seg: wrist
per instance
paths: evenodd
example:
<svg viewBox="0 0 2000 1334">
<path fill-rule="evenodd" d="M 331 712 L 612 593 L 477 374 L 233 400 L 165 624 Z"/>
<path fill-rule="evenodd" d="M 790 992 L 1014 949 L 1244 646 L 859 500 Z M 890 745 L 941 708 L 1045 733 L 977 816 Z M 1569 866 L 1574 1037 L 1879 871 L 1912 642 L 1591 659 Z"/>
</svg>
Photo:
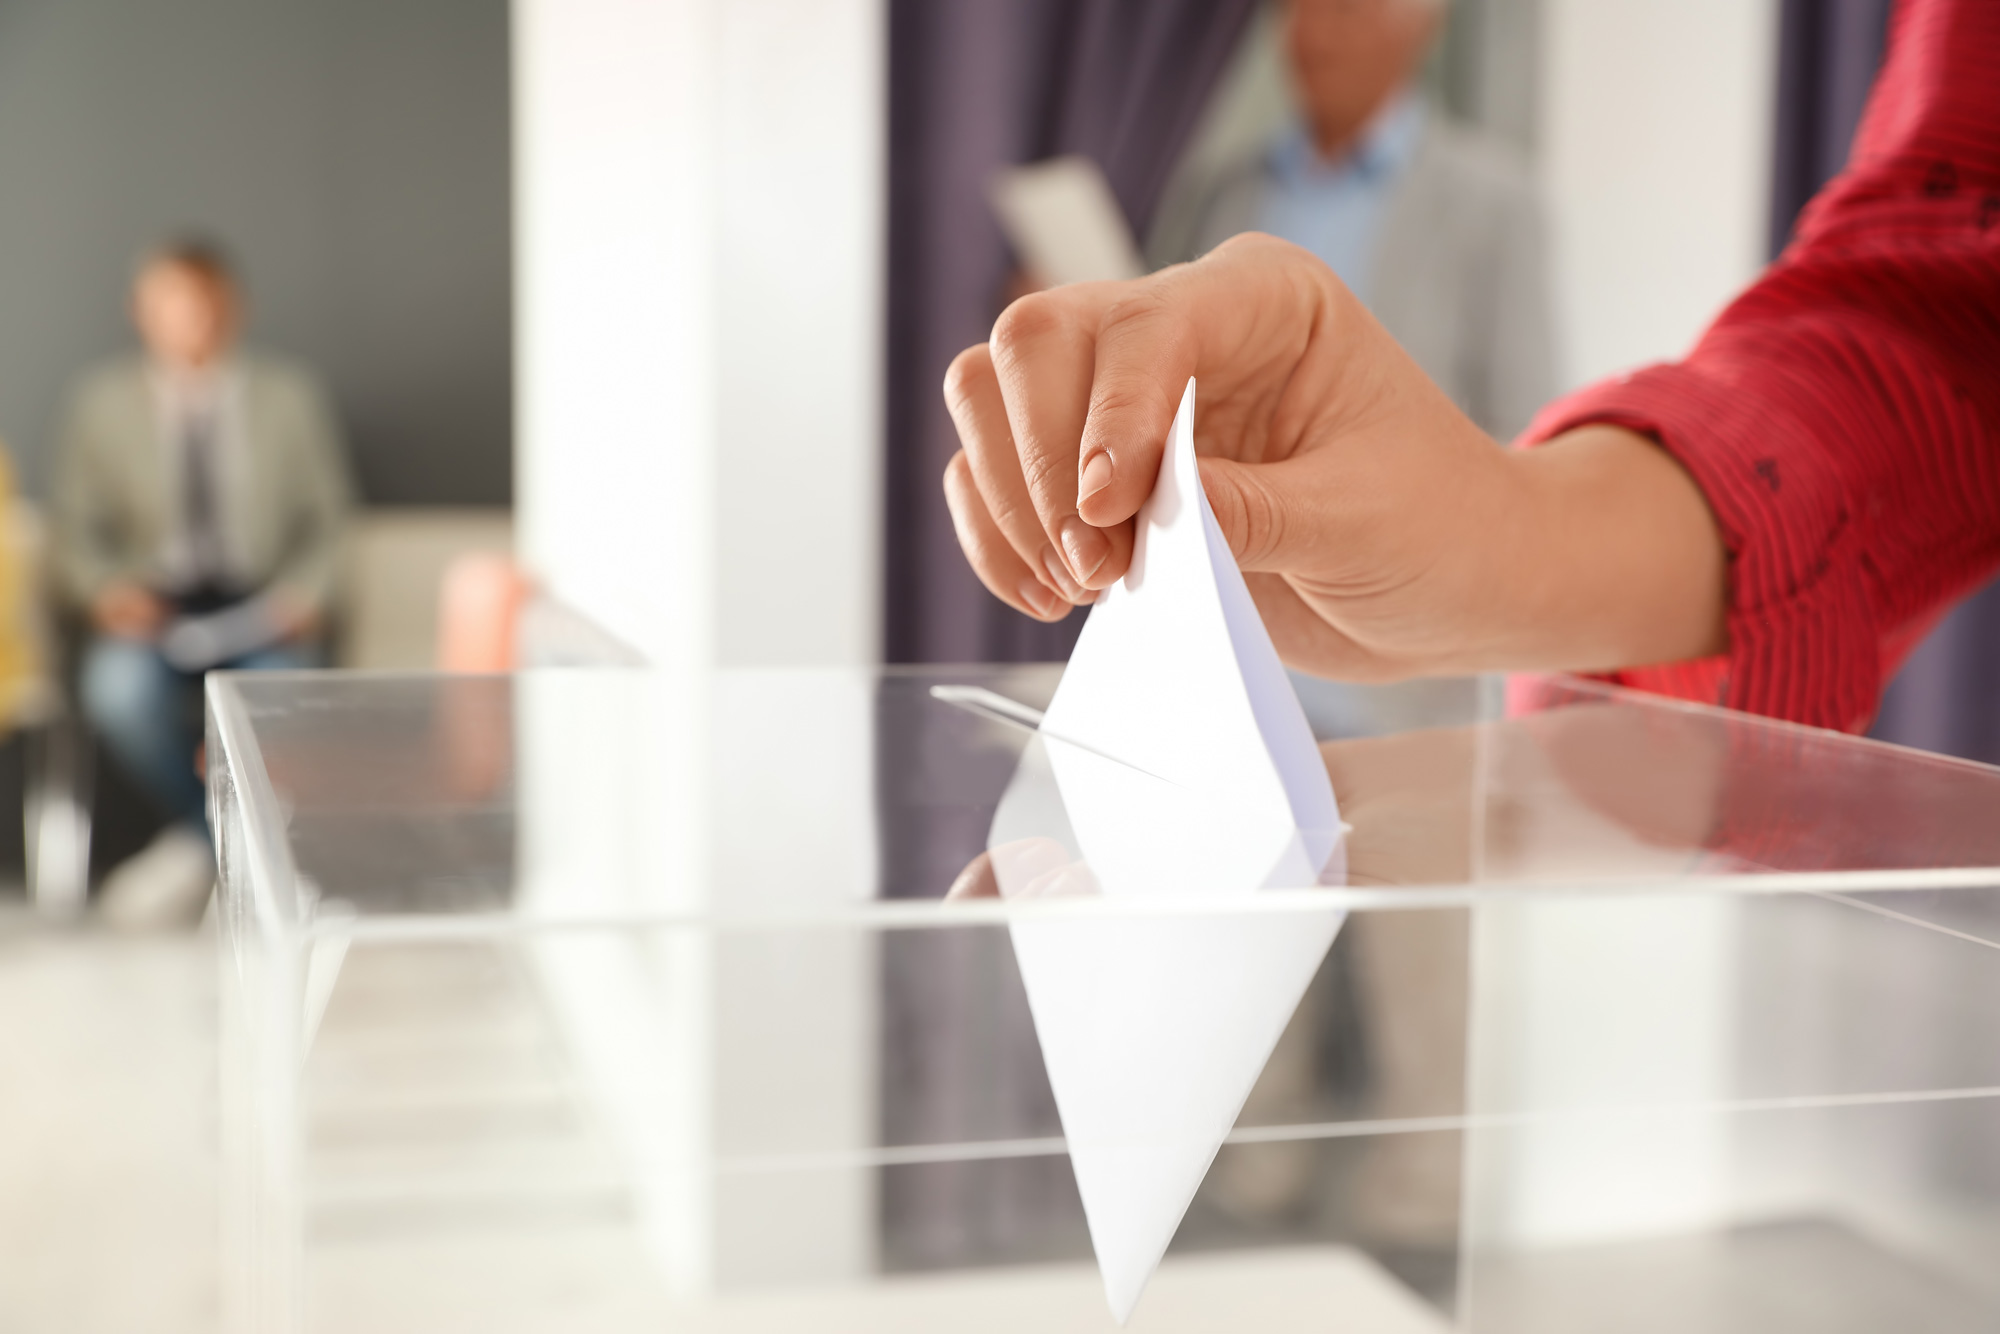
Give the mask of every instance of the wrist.
<svg viewBox="0 0 2000 1334">
<path fill-rule="evenodd" d="M 1726 551 L 1708 503 L 1693 479 L 1659 443 L 1623 428 L 1593 424 L 1506 457 L 1517 491 L 1509 592 L 1503 600 L 1518 630 L 1507 645 L 1505 666 L 1533 670 L 1607 670 L 1704 657 L 1726 650 Z"/>
</svg>

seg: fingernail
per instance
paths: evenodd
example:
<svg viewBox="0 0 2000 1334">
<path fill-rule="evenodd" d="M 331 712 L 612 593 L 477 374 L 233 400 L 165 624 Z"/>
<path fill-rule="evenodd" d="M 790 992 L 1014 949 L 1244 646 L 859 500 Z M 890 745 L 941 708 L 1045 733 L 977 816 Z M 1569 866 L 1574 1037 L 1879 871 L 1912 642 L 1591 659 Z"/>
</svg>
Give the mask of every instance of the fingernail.
<svg viewBox="0 0 2000 1334">
<path fill-rule="evenodd" d="M 1039 580 L 1031 578 L 1022 582 L 1019 592 L 1022 598 L 1039 616 L 1048 617 L 1054 615 L 1061 600 Z"/>
<path fill-rule="evenodd" d="M 1071 569 L 1077 580 L 1087 583 L 1102 566 L 1110 551 L 1110 544 L 1101 531 L 1084 522 L 1080 517 L 1072 516 L 1064 520 L 1060 533 L 1061 541 Z"/>
<path fill-rule="evenodd" d="M 1079 503 L 1109 485 L 1112 477 L 1113 467 L 1109 451 L 1099 450 L 1083 463 L 1079 481 Z"/>
<path fill-rule="evenodd" d="M 1081 585 L 1075 580 L 1059 555 L 1053 548 L 1044 548 L 1042 552 L 1042 563 L 1064 598 L 1073 603 L 1077 602 L 1084 591 Z"/>
</svg>

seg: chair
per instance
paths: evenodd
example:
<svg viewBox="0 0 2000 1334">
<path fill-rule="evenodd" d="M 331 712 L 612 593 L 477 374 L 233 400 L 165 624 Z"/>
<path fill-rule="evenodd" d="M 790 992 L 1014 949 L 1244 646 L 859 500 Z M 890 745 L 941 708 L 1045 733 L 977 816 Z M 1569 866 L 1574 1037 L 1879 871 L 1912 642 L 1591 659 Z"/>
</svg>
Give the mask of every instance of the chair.
<svg viewBox="0 0 2000 1334">
<path fill-rule="evenodd" d="M 64 919 L 81 913 L 87 892 L 92 830 L 91 799 L 93 780 L 89 739 L 55 672 L 55 632 L 46 591 L 47 527 L 37 507 L 17 496 L 7 502 L 0 528 L 0 727 L 23 736 L 25 781 L 23 824 L 27 893 L 32 906 L 45 915 Z"/>
</svg>

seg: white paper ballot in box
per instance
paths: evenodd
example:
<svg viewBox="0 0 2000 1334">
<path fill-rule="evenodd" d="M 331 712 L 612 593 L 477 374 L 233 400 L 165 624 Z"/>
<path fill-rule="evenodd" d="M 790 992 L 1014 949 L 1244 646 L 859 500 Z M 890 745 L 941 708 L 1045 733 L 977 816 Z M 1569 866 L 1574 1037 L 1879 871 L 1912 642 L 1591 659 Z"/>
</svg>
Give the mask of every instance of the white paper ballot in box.
<svg viewBox="0 0 2000 1334">
<path fill-rule="evenodd" d="M 1127 901 L 1204 898 L 1216 912 L 1014 921 L 1011 934 L 1112 1310 L 1126 1320 L 1341 923 L 1344 913 L 1232 914 L 1230 901 L 1263 890 L 1341 880 L 1345 859 L 1335 799 L 1307 721 L 1202 491 L 1191 437 L 1196 385 L 1188 382 L 1153 493 L 1140 514 L 1131 570 L 1094 607 L 1039 730 L 996 812 L 988 843 L 1001 893 L 1010 898 L 1091 891 Z"/>
</svg>

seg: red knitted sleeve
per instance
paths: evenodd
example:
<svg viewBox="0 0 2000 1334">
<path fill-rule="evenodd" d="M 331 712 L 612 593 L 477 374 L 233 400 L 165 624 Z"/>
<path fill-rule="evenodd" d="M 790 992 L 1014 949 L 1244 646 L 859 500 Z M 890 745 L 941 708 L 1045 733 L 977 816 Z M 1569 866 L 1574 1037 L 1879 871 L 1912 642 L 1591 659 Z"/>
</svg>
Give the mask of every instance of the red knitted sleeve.
<svg viewBox="0 0 2000 1334">
<path fill-rule="evenodd" d="M 1521 438 L 1530 445 L 1587 423 L 1613 423 L 1653 437 L 1690 471 L 1715 513 L 1731 560 L 1726 657 L 1618 673 L 1626 684 L 1816 725 L 1859 731 L 1870 722 L 1889 674 L 1945 609 L 2000 567 L 2000 1 L 1903 0 L 1892 25 L 1888 58 L 1872 95 L 1847 169 L 1810 204 L 1786 253 L 1715 321 L 1686 360 L 1621 376 L 1549 405 Z"/>
</svg>

